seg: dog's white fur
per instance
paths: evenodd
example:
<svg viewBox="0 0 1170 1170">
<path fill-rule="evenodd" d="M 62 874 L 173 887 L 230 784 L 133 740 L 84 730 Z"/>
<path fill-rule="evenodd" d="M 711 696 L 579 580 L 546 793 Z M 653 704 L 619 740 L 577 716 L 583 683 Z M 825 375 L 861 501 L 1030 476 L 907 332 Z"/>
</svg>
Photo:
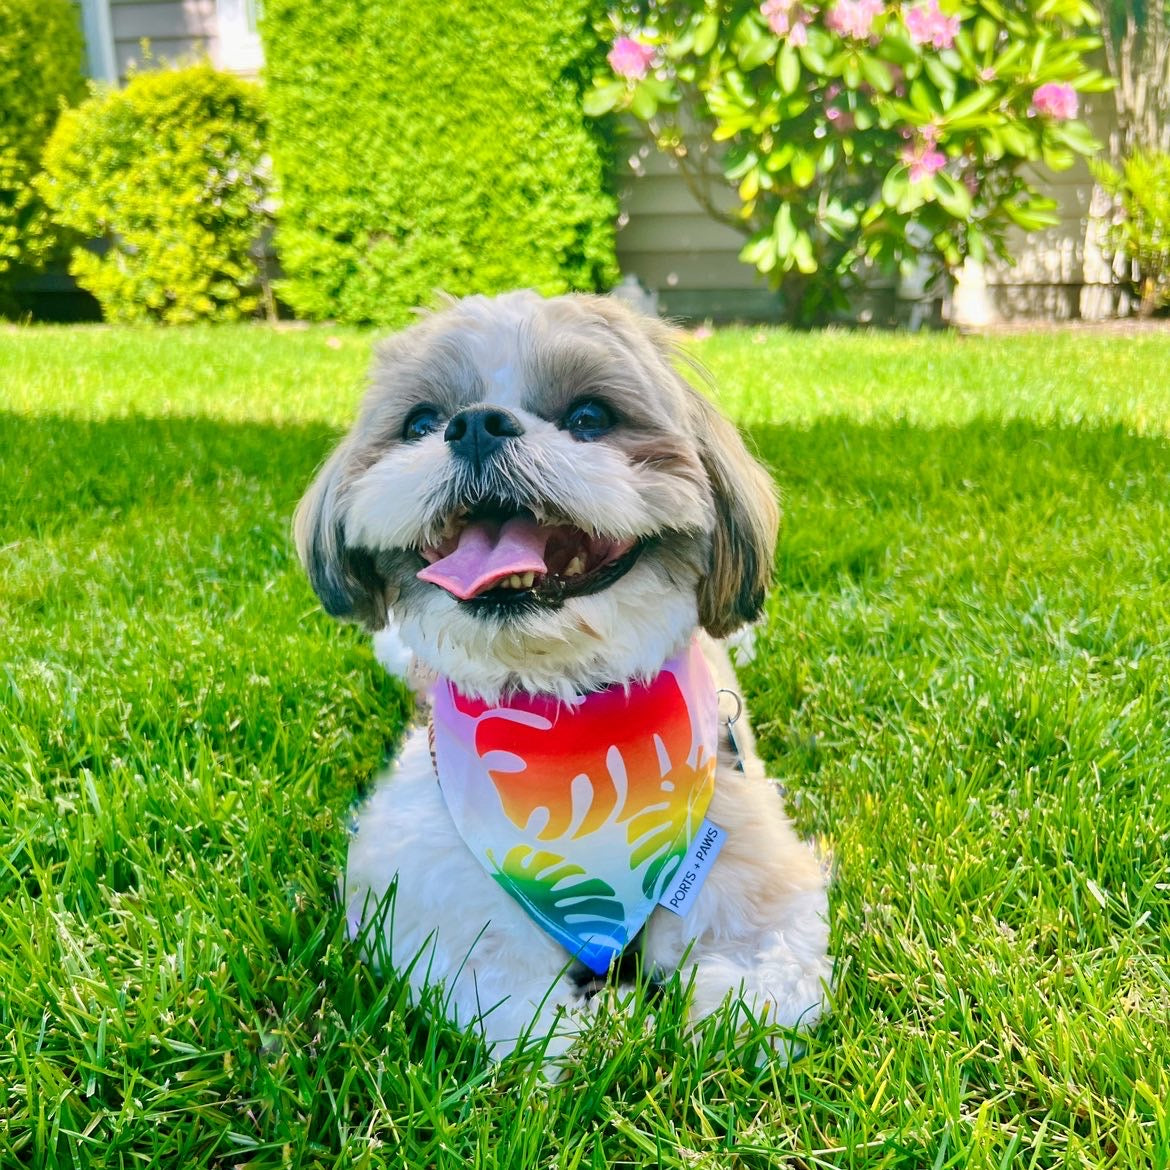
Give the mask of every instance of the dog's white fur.
<svg viewBox="0 0 1170 1170">
<path fill-rule="evenodd" d="M 376 629 L 395 622 L 397 638 L 382 643 L 400 669 L 408 647 L 419 674 L 443 674 L 466 692 L 492 699 L 512 688 L 564 696 L 618 682 L 650 678 L 702 628 L 726 636 L 755 614 L 769 576 L 777 516 L 769 482 L 731 427 L 671 368 L 672 342 L 667 330 L 602 297 L 541 298 L 519 293 L 455 303 L 395 338 L 380 352 L 359 421 L 322 471 L 297 513 L 298 548 L 327 609 Z M 388 961 L 408 972 L 413 989 L 441 988 L 445 1014 L 459 1026 L 478 1028 L 497 1057 L 527 1036 L 547 1042 L 553 1055 L 567 1046 L 590 1012 L 582 971 L 483 870 L 455 829 L 438 788 L 425 730 L 418 728 L 360 812 L 343 887 L 354 938 L 378 924 Z M 787 1026 L 810 1026 L 822 1012 L 829 976 L 826 874 L 810 848 L 797 838 L 759 760 L 745 716 L 735 724 L 744 770 L 723 741 L 709 818 L 728 832 L 723 852 L 686 917 L 656 909 L 640 937 L 644 969 L 659 977 L 678 971 L 693 983 L 692 1018 L 703 1019 L 733 995 L 753 1014 Z M 453 505 L 486 494 L 609 537 L 649 542 L 631 569 L 606 589 L 515 620 L 487 619 L 440 588 L 417 581 L 418 550 L 432 542 Z M 423 401 L 447 415 L 477 402 L 505 408 L 523 422 L 524 433 L 472 483 L 439 432 L 407 444 L 400 437 L 408 410 Z M 594 394 L 620 406 L 614 434 L 582 443 L 557 424 L 570 401 Z M 738 689 L 723 645 L 703 634 L 701 643 L 718 686 Z"/>
</svg>

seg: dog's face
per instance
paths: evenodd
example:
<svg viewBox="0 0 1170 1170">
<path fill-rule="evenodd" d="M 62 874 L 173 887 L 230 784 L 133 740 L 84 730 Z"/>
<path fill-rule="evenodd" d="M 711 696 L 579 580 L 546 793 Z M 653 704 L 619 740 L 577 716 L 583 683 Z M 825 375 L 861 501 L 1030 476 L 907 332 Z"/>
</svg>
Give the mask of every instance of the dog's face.
<svg viewBox="0 0 1170 1170">
<path fill-rule="evenodd" d="M 735 429 L 673 370 L 670 332 L 609 299 L 579 295 L 546 300 L 529 292 L 459 301 L 397 335 L 380 348 L 358 421 L 322 470 L 297 510 L 296 543 L 313 585 L 329 613 L 379 629 L 392 613 L 403 638 L 423 663 L 469 692 L 492 698 L 508 688 L 564 694 L 654 674 L 698 624 L 721 636 L 756 616 L 770 577 L 778 516 L 770 479 L 747 453 Z"/>
</svg>

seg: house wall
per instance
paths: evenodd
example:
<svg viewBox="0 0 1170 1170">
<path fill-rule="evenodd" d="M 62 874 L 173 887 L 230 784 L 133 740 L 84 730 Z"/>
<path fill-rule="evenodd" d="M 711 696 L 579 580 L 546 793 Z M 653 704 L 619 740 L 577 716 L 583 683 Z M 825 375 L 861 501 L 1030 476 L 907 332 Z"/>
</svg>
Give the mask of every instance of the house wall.
<svg viewBox="0 0 1170 1170">
<path fill-rule="evenodd" d="M 617 239 L 620 270 L 636 275 L 642 285 L 658 295 L 660 308 L 673 315 L 720 320 L 737 317 L 766 319 L 777 315 L 778 304 L 763 278 L 736 258 L 745 237 L 709 217 L 689 189 L 675 161 L 632 138 L 620 160 L 619 187 L 622 209 Z M 984 321 L 1038 318 L 1046 319 L 1095 318 L 1113 315 L 1119 309 L 1118 292 L 1111 284 L 1111 271 L 1097 244 L 1097 229 L 1090 215 L 1095 185 L 1084 161 L 1080 160 L 1067 172 L 1035 171 L 1037 186 L 1060 202 L 1060 224 L 1035 234 L 1016 230 L 1008 237 L 1015 264 L 990 263 L 979 273 Z M 911 289 L 877 276 L 858 306 L 861 320 L 907 319 L 911 312 Z M 1086 109 L 1087 119 L 1099 138 L 1106 141 L 1116 116 L 1108 94 Z M 716 189 L 716 205 L 729 210 L 737 205 L 733 191 Z"/>
<path fill-rule="evenodd" d="M 691 192 L 675 160 L 640 141 L 634 128 L 619 153 L 618 190 L 621 206 L 617 235 L 617 253 L 621 273 L 636 276 L 640 284 L 657 295 L 660 310 L 672 316 L 723 319 L 740 317 L 765 318 L 776 315 L 777 302 L 765 279 L 737 257 L 746 239 L 741 233 L 711 218 Z M 738 205 L 733 191 L 715 183 L 709 194 L 718 207 L 731 211 Z"/>
<path fill-rule="evenodd" d="M 991 319 L 1098 319 L 1114 315 L 1125 307 L 1113 282 L 1111 266 L 1100 251 L 1098 217 L 1103 213 L 1100 196 L 1086 162 L 1079 158 L 1071 169 L 1058 173 L 1039 167 L 1033 175 L 1037 187 L 1059 202 L 1060 224 L 1034 233 L 1013 230 L 1007 242 L 1016 264 L 989 263 L 985 274 Z M 1116 110 L 1109 95 L 1100 95 L 1085 104 L 1084 117 L 1100 141 L 1107 142 L 1116 125 Z"/>
<path fill-rule="evenodd" d="M 131 69 L 146 64 L 141 41 L 149 40 L 149 50 L 152 58 L 173 60 L 199 54 L 209 55 L 213 61 L 217 60 L 219 47 L 216 0 L 109 0 L 110 19 L 119 78 L 124 79 Z"/>
</svg>

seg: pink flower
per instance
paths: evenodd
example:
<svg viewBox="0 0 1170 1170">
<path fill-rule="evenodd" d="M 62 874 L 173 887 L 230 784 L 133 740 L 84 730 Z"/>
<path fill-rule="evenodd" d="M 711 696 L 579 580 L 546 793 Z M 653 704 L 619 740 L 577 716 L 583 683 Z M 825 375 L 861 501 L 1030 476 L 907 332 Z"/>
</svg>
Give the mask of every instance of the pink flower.
<svg viewBox="0 0 1170 1170">
<path fill-rule="evenodd" d="M 794 46 L 807 45 L 807 30 L 812 14 L 796 0 L 764 0 L 760 7 L 760 11 L 774 34 L 778 37 L 787 37 Z"/>
<path fill-rule="evenodd" d="M 1049 116 L 1061 120 L 1075 118 L 1078 112 L 1078 95 L 1072 85 L 1065 83 L 1048 83 L 1037 88 L 1033 95 L 1032 101 L 1033 107 L 1037 114 Z"/>
<path fill-rule="evenodd" d="M 928 0 L 925 4 L 909 8 L 904 11 L 904 21 L 911 39 L 915 44 L 922 45 L 928 43 L 938 50 L 952 49 L 961 22 L 957 16 L 948 16 L 942 13 L 938 0 Z"/>
<path fill-rule="evenodd" d="M 616 75 L 633 80 L 638 80 L 645 77 L 649 69 L 654 53 L 654 48 L 629 37 L 622 36 L 616 39 L 607 57 L 608 62 Z"/>
<path fill-rule="evenodd" d="M 760 7 L 760 11 L 774 34 L 779 37 L 787 35 L 790 27 L 790 12 L 796 0 L 765 0 Z"/>
<path fill-rule="evenodd" d="M 900 158 L 909 168 L 909 175 L 911 182 L 919 182 L 931 177 L 945 166 L 947 161 L 946 155 L 936 148 L 934 135 L 924 135 L 915 143 L 909 144 L 900 152 Z"/>
<path fill-rule="evenodd" d="M 870 37 L 875 19 L 885 11 L 882 0 L 838 0 L 826 16 L 826 25 L 840 35 L 859 40 Z"/>
<path fill-rule="evenodd" d="M 854 129 L 855 123 L 852 113 L 834 106 L 828 106 L 825 111 L 825 117 L 838 132 L 848 132 Z"/>
</svg>

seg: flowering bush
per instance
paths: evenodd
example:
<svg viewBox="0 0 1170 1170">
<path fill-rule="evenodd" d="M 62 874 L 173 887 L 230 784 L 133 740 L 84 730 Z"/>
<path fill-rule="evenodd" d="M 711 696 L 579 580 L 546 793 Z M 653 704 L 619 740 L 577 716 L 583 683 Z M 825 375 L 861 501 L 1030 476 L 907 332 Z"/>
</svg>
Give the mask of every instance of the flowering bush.
<svg viewBox="0 0 1170 1170">
<path fill-rule="evenodd" d="M 1111 83 L 1083 60 L 1100 42 L 1087 32 L 1097 19 L 1088 0 L 829 0 L 626 0 L 611 15 L 619 34 L 608 59 L 614 76 L 596 81 L 585 106 L 593 115 L 625 110 L 646 125 L 660 148 L 674 154 L 706 209 L 749 236 L 740 257 L 771 277 L 784 291 L 791 317 L 812 319 L 841 306 L 864 261 L 889 269 L 928 257 L 940 272 L 993 253 L 1008 258 L 1004 237 L 1012 224 L 1029 231 L 1056 223 L 1055 202 L 1041 196 L 1021 171 L 1028 162 L 1060 170 L 1100 147 L 1077 116 L 1079 95 L 1108 89 Z M 692 150 L 695 128 L 720 144 L 721 179 L 737 188 L 741 207 L 729 217 L 710 196 L 709 153 Z"/>
<path fill-rule="evenodd" d="M 200 63 L 183 69 L 146 72 L 133 77 L 122 91 L 97 91 L 84 104 L 63 114 L 44 151 L 44 169 L 35 184 L 57 223 L 103 244 L 100 252 L 81 245 L 72 251 L 70 269 L 80 285 L 97 297 L 107 320 L 183 323 L 199 320 L 232 320 L 253 313 L 260 303 L 258 270 L 253 250 L 267 220 L 268 170 L 264 154 L 265 120 L 259 87 Z"/>
</svg>

